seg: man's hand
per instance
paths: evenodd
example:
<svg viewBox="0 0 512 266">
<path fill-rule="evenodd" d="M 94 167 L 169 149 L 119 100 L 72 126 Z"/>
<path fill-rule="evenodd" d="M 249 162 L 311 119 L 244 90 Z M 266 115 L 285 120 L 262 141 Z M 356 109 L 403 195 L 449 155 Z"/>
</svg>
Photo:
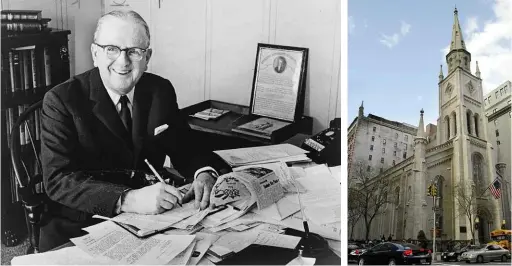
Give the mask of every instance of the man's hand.
<svg viewBox="0 0 512 266">
<path fill-rule="evenodd" d="M 208 207 L 209 205 L 210 194 L 213 187 L 215 183 L 215 178 L 208 172 L 202 172 L 197 176 L 196 180 L 192 183 L 191 187 L 188 192 L 184 196 L 182 201 L 187 202 L 194 198 L 196 199 L 194 204 L 195 208 L 199 208 L 202 210 Z"/>
<path fill-rule="evenodd" d="M 122 201 L 121 210 L 123 212 L 128 212 L 144 214 L 158 214 L 171 209 L 179 202 L 181 203 L 183 199 L 180 192 L 173 186 L 159 182 L 155 184 L 138 189 L 128 191 L 123 202 Z"/>
</svg>

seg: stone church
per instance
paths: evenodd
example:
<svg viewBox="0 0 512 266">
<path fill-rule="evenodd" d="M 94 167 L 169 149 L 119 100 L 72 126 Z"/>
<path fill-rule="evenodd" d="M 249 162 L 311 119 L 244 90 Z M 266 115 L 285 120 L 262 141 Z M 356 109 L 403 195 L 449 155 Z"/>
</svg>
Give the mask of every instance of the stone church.
<svg viewBox="0 0 512 266">
<path fill-rule="evenodd" d="M 439 114 L 436 126 L 429 124 L 425 132 L 422 109 L 419 113 L 419 123 L 415 135 L 410 136 L 413 148 L 406 148 L 401 154 L 411 149 L 408 156 L 397 156 L 397 160 L 383 168 L 375 179 L 384 178 L 390 182 L 387 191 L 389 201 L 373 221 L 369 235 L 370 239 L 391 235 L 396 239 L 416 239 L 419 231 L 423 229 L 428 239 L 431 239 L 434 226 L 434 216 L 433 199 L 427 195 L 427 187 L 435 182 L 437 186 L 436 218 L 438 239 L 472 240 L 471 227 L 475 229 L 475 238 L 478 243 L 490 240 L 490 231 L 500 228 L 502 216 L 499 200 L 495 199 L 487 188 L 495 179 L 497 170 L 492 158 L 492 144 L 488 142 L 486 117 L 484 110 L 482 84 L 478 63 L 474 72 L 470 69 L 471 55 L 466 48 L 458 18 L 458 12 L 455 8 L 450 50 L 446 56 L 447 72 L 443 72 L 442 65 L 439 75 Z M 353 178 L 351 167 L 356 160 L 371 160 L 372 156 L 367 152 L 374 152 L 372 142 L 387 143 L 380 134 L 380 130 L 392 128 L 394 133 L 389 138 L 397 137 L 394 145 L 395 151 L 402 143 L 399 134 L 411 133 L 411 125 L 393 125 L 392 121 L 379 121 L 365 117 L 362 105 L 359 114 L 349 128 L 348 137 L 349 158 L 348 163 L 349 178 Z M 456 198 L 456 187 L 470 184 L 478 195 L 474 198 L 475 216 L 473 221 L 463 214 Z M 363 220 L 359 219 L 355 224 L 352 239 L 364 239 L 366 231 Z M 383 156 L 380 162 L 384 164 L 386 160 Z M 358 152 L 362 147 L 367 153 Z M 387 146 L 392 149 L 392 145 Z"/>
</svg>

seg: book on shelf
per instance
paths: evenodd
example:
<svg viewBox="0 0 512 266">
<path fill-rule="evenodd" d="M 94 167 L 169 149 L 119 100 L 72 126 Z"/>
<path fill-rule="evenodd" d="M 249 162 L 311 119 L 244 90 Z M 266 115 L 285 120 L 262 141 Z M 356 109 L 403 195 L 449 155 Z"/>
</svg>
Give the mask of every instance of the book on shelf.
<svg viewBox="0 0 512 266">
<path fill-rule="evenodd" d="M 190 116 L 198 118 L 205 120 L 215 120 L 222 116 L 223 115 L 229 112 L 229 110 L 224 110 L 213 108 L 209 108 L 191 115 Z"/>
<path fill-rule="evenodd" d="M 12 35 L 23 33 L 34 33 L 46 31 L 49 31 L 49 22 L 52 20 L 48 18 L 45 18 L 39 21 L 1 21 L 1 30 L 3 34 Z"/>
<path fill-rule="evenodd" d="M 15 21 L 19 20 L 32 21 L 38 21 L 42 19 L 42 10 L 1 10 L 0 15 L 1 13 L 1 20 L 4 21 Z"/>
<path fill-rule="evenodd" d="M 233 128 L 232 131 L 239 133 L 258 137 L 267 139 L 271 139 L 273 133 L 291 124 L 290 122 L 286 122 L 270 118 L 262 117 L 257 119 Z"/>
</svg>

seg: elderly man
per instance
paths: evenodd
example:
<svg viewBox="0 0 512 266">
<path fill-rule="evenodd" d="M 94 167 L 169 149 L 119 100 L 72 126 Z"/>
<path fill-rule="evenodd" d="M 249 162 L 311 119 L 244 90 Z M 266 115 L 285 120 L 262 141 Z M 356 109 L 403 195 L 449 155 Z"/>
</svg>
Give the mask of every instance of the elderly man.
<svg viewBox="0 0 512 266">
<path fill-rule="evenodd" d="M 99 19 L 91 48 L 95 68 L 72 78 L 49 91 L 44 98 L 42 110 L 42 153 L 44 185 L 50 200 L 48 218 L 41 227 L 40 251 L 45 251 L 65 243 L 71 238 L 83 235 L 82 228 L 97 222 L 91 216 L 95 214 L 111 217 L 122 212 L 156 214 L 173 208 L 177 204 L 195 198 L 196 207 L 203 209 L 209 206 L 209 196 L 217 174 L 213 166 L 219 163 L 211 153 L 201 151 L 190 138 L 191 130 L 184 117 L 180 114 L 174 89 L 169 80 L 145 72 L 152 54 L 148 24 L 135 12 L 115 11 L 107 14 Z M 141 172 L 151 173 L 144 160 L 148 160 L 156 168 L 162 168 L 166 155 L 170 158 L 173 166 L 184 176 L 194 180 L 192 188 L 183 196 L 171 185 L 160 183 L 149 185 L 139 180 Z"/>
</svg>

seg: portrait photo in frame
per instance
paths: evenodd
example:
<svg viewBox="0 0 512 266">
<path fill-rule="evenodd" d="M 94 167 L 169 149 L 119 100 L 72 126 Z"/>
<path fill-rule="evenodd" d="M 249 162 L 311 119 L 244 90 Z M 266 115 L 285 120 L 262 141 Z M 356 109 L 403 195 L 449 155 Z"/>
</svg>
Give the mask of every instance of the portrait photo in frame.
<svg viewBox="0 0 512 266">
<path fill-rule="evenodd" d="M 308 60 L 308 48 L 286 46 L 258 43 L 251 97 L 250 108 L 250 113 L 253 115 L 262 116 L 287 121 L 292 123 L 297 121 L 303 116 L 305 89 Z"/>
</svg>

